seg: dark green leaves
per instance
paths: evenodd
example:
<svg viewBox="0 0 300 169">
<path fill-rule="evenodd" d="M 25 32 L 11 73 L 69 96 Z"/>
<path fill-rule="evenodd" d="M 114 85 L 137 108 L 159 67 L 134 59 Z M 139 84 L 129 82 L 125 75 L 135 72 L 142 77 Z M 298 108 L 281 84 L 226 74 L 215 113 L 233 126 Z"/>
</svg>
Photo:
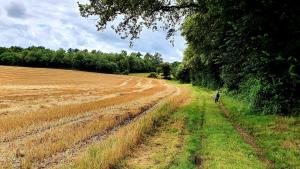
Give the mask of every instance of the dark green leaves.
<svg viewBox="0 0 300 169">
<path fill-rule="evenodd" d="M 229 90 L 241 95 L 252 104 L 253 110 L 264 113 L 293 114 L 299 114 L 300 107 L 299 102 L 300 98 L 299 91 L 299 77 L 300 79 L 299 60 L 295 57 L 299 55 L 300 44 L 296 37 L 299 39 L 300 18 L 299 5 L 292 1 L 281 1 L 277 0 L 269 1 L 245 1 L 247 0 L 237 1 L 232 0 L 224 1 L 212 0 L 214 1 L 205 1 L 207 11 L 203 13 L 197 13 L 187 18 L 182 27 L 182 33 L 189 45 L 185 52 L 184 65 L 191 70 L 191 80 L 195 84 L 211 87 L 218 87 L 221 83 Z M 252 82 L 259 82 L 259 85 Z M 247 97 L 251 99 L 250 102 Z"/>
</svg>

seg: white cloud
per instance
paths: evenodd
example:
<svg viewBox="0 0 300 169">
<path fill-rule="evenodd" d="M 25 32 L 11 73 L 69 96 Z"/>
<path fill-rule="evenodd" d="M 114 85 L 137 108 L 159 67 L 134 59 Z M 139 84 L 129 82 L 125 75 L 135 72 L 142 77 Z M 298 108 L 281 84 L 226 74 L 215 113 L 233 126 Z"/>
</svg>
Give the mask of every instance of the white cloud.
<svg viewBox="0 0 300 169">
<path fill-rule="evenodd" d="M 96 32 L 95 21 L 96 20 L 83 18 L 80 16 L 76 1 L 72 0 L 51 0 L 47 1 L 35 0 L 18 1 L 19 0 L 0 0 L 0 29 L 0 46 L 19 46 L 26 47 L 34 45 L 37 46 L 44 46 L 48 48 L 55 49 L 62 48 L 66 49 L 71 48 L 87 49 L 91 50 L 93 49 L 100 50 L 104 52 L 118 52 L 122 50 L 126 50 L 130 52 L 137 51 L 144 53 L 153 53 L 158 52 L 162 54 L 163 58 L 167 61 L 177 61 L 182 59 L 182 52 L 185 47 L 185 42 L 183 38 L 178 35 L 175 36 L 175 46 L 173 47 L 165 38 L 166 34 L 163 32 L 153 32 L 150 30 L 145 30 L 141 33 L 141 37 L 134 42 L 133 48 L 129 48 L 129 44 L 128 40 L 123 40 L 110 29 L 100 32 Z"/>
<path fill-rule="evenodd" d="M 183 58 L 183 51 L 179 49 L 176 49 L 176 54 L 182 58 Z"/>
</svg>

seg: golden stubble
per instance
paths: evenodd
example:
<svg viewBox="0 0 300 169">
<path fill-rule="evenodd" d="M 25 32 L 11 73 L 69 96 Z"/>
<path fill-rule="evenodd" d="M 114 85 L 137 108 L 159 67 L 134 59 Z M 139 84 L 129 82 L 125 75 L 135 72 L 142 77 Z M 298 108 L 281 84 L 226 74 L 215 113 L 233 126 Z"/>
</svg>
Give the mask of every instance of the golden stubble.
<svg viewBox="0 0 300 169">
<path fill-rule="evenodd" d="M 153 79 L 85 72 L 67 70 L 0 66 L 0 154 L 1 152 L 0 166 L 13 166 L 17 163 L 29 168 L 39 167 L 44 165 L 52 167 L 47 160 L 53 157 L 68 158 L 68 150 L 77 151 L 84 151 L 81 148 L 85 149 L 91 145 L 95 144 L 97 140 L 90 142 L 86 141 L 96 136 L 100 136 L 105 134 L 117 127 L 123 128 L 123 123 L 130 123 L 130 121 L 157 104 L 168 98 L 173 98 L 174 93 L 177 89 L 163 81 Z M 79 146 L 84 143 L 88 145 Z M 75 155 L 78 153 L 72 153 L 70 155 Z"/>
</svg>

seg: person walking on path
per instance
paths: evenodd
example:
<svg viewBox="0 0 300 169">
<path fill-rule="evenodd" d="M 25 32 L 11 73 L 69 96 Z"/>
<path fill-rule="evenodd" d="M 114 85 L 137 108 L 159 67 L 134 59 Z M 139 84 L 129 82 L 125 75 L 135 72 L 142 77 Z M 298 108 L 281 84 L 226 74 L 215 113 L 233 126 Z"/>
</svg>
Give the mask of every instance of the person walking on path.
<svg viewBox="0 0 300 169">
<path fill-rule="evenodd" d="M 220 98 L 220 91 L 218 90 L 215 97 L 215 103 L 219 102 Z"/>
</svg>

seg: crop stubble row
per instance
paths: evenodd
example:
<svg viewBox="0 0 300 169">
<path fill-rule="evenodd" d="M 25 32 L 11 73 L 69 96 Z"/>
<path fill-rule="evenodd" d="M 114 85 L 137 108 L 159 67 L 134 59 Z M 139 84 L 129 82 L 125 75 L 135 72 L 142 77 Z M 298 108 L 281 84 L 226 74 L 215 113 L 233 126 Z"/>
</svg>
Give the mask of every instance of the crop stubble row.
<svg viewBox="0 0 300 169">
<path fill-rule="evenodd" d="M 23 157 L 20 162 L 29 166 L 33 163 L 37 163 L 58 153 L 66 151 L 75 144 L 94 135 L 101 133 L 125 121 L 138 115 L 144 109 L 152 106 L 164 98 L 171 95 L 176 89 L 161 81 L 143 78 L 82 72 L 67 70 L 27 68 L 0 66 L 0 155 L 0 166 L 14 162 L 14 157 L 19 155 Z M 26 104 L 30 106 L 19 109 L 13 108 L 21 105 Z M 37 105 L 35 108 L 30 107 L 31 102 Z M 50 99 L 52 104 L 47 104 Z M 56 100 L 57 104 L 53 104 Z"/>
</svg>

